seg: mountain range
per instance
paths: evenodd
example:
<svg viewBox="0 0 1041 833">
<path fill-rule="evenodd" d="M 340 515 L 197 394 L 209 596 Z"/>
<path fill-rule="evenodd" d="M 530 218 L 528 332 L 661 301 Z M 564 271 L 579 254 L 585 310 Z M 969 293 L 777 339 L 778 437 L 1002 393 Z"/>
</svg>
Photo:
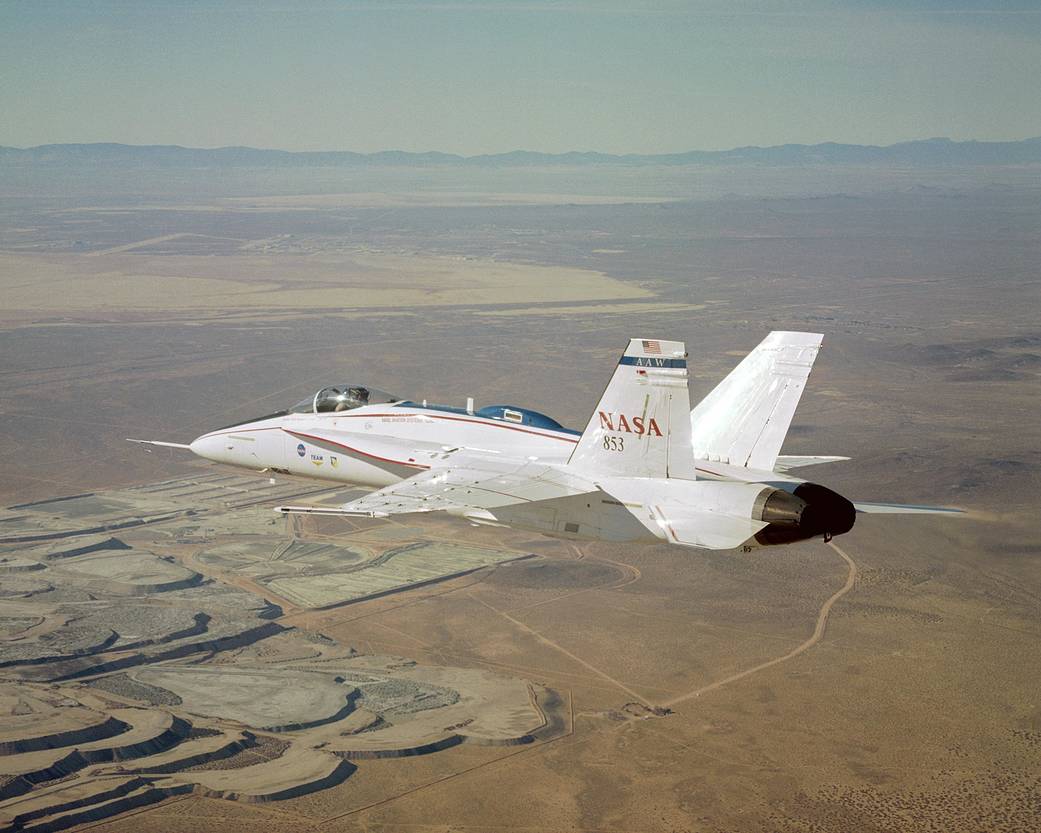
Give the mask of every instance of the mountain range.
<svg viewBox="0 0 1041 833">
<path fill-rule="evenodd" d="M 0 146 L 0 167 L 61 166 L 172 168 L 254 167 L 261 168 L 312 167 L 427 167 L 431 166 L 524 167 L 609 165 L 850 165 L 890 164 L 917 166 L 1041 164 L 1041 136 L 1017 141 L 956 141 L 940 138 L 904 142 L 886 146 L 843 144 L 830 142 L 812 145 L 790 144 L 766 147 L 750 146 L 718 151 L 692 151 L 668 154 L 610 154 L 591 152 L 544 153 L 519 150 L 505 153 L 468 156 L 437 152 L 418 153 L 392 150 L 369 153 L 342 151 L 317 151 L 295 152 L 247 147 L 191 148 L 174 145 L 132 145 L 113 143 L 53 144 L 22 148 Z"/>
</svg>

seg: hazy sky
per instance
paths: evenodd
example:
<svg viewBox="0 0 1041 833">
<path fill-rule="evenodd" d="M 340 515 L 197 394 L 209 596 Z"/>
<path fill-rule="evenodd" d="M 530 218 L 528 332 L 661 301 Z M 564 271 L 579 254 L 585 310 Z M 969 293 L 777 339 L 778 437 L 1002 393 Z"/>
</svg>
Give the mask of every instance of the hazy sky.
<svg viewBox="0 0 1041 833">
<path fill-rule="evenodd" d="M 822 0 L 591 1 L 415 2 L 215 2 L 55 2 L 0 0 L 0 144 L 20 146 L 60 142 L 170 143 L 194 146 L 247 145 L 290 149 L 439 150 L 468 154 L 522 149 L 547 151 L 661 152 L 828 140 L 877 144 L 929 137 L 1012 139 L 1041 135 L 1041 1 L 961 0 Z"/>
</svg>

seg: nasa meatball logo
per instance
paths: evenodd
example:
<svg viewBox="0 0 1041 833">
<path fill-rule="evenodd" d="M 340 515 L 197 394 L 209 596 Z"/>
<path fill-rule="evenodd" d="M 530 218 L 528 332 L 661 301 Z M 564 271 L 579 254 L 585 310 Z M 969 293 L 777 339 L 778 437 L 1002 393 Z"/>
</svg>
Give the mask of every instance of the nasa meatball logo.
<svg viewBox="0 0 1041 833">
<path fill-rule="evenodd" d="M 300 443 L 297 447 L 297 453 L 302 459 L 305 455 L 306 451 L 304 444 Z"/>
</svg>

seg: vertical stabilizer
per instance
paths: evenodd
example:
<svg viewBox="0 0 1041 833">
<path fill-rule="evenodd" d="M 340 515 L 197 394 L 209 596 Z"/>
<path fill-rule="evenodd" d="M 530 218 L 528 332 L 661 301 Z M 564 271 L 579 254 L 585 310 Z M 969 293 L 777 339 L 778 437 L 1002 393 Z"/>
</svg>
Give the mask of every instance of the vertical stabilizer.
<svg viewBox="0 0 1041 833">
<path fill-rule="evenodd" d="M 569 465 L 589 475 L 619 475 L 641 477 L 695 479 L 691 443 L 685 346 L 682 342 L 657 340 L 632 339 L 588 423 L 569 461 Z"/>
<path fill-rule="evenodd" d="M 768 471 L 773 470 L 810 372 L 821 345 L 822 335 L 813 333 L 776 331 L 771 333 L 691 412 L 692 440 L 695 458 Z"/>
</svg>

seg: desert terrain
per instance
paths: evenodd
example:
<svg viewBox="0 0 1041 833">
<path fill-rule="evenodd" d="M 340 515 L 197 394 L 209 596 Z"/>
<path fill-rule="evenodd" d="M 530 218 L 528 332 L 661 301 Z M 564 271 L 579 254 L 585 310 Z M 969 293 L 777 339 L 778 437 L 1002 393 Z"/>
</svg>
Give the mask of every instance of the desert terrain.
<svg viewBox="0 0 1041 833">
<path fill-rule="evenodd" d="M 1036 515 L 1041 478 L 1041 219 L 1037 168 L 691 169 L 369 170 L 352 174 L 294 171 L 113 177 L 90 171 L 39 180 L 9 173 L 0 188 L 0 506 L 0 828 L 196 831 L 200 830 L 553 831 L 1030 831 L 1041 816 L 1041 523 Z M 686 340 L 696 402 L 773 328 L 820 331 L 826 339 L 783 451 L 852 457 L 802 474 L 854 498 L 963 507 L 963 518 L 867 517 L 831 545 L 815 542 L 743 553 L 556 541 L 434 517 L 388 521 L 282 520 L 269 510 L 288 496 L 336 503 L 348 493 L 319 483 L 223 469 L 170 449 L 142 450 L 126 436 L 187 442 L 208 429 L 276 411 L 344 379 L 443 404 L 508 402 L 539 410 L 574 428 L 583 424 L 630 335 Z"/>
</svg>

